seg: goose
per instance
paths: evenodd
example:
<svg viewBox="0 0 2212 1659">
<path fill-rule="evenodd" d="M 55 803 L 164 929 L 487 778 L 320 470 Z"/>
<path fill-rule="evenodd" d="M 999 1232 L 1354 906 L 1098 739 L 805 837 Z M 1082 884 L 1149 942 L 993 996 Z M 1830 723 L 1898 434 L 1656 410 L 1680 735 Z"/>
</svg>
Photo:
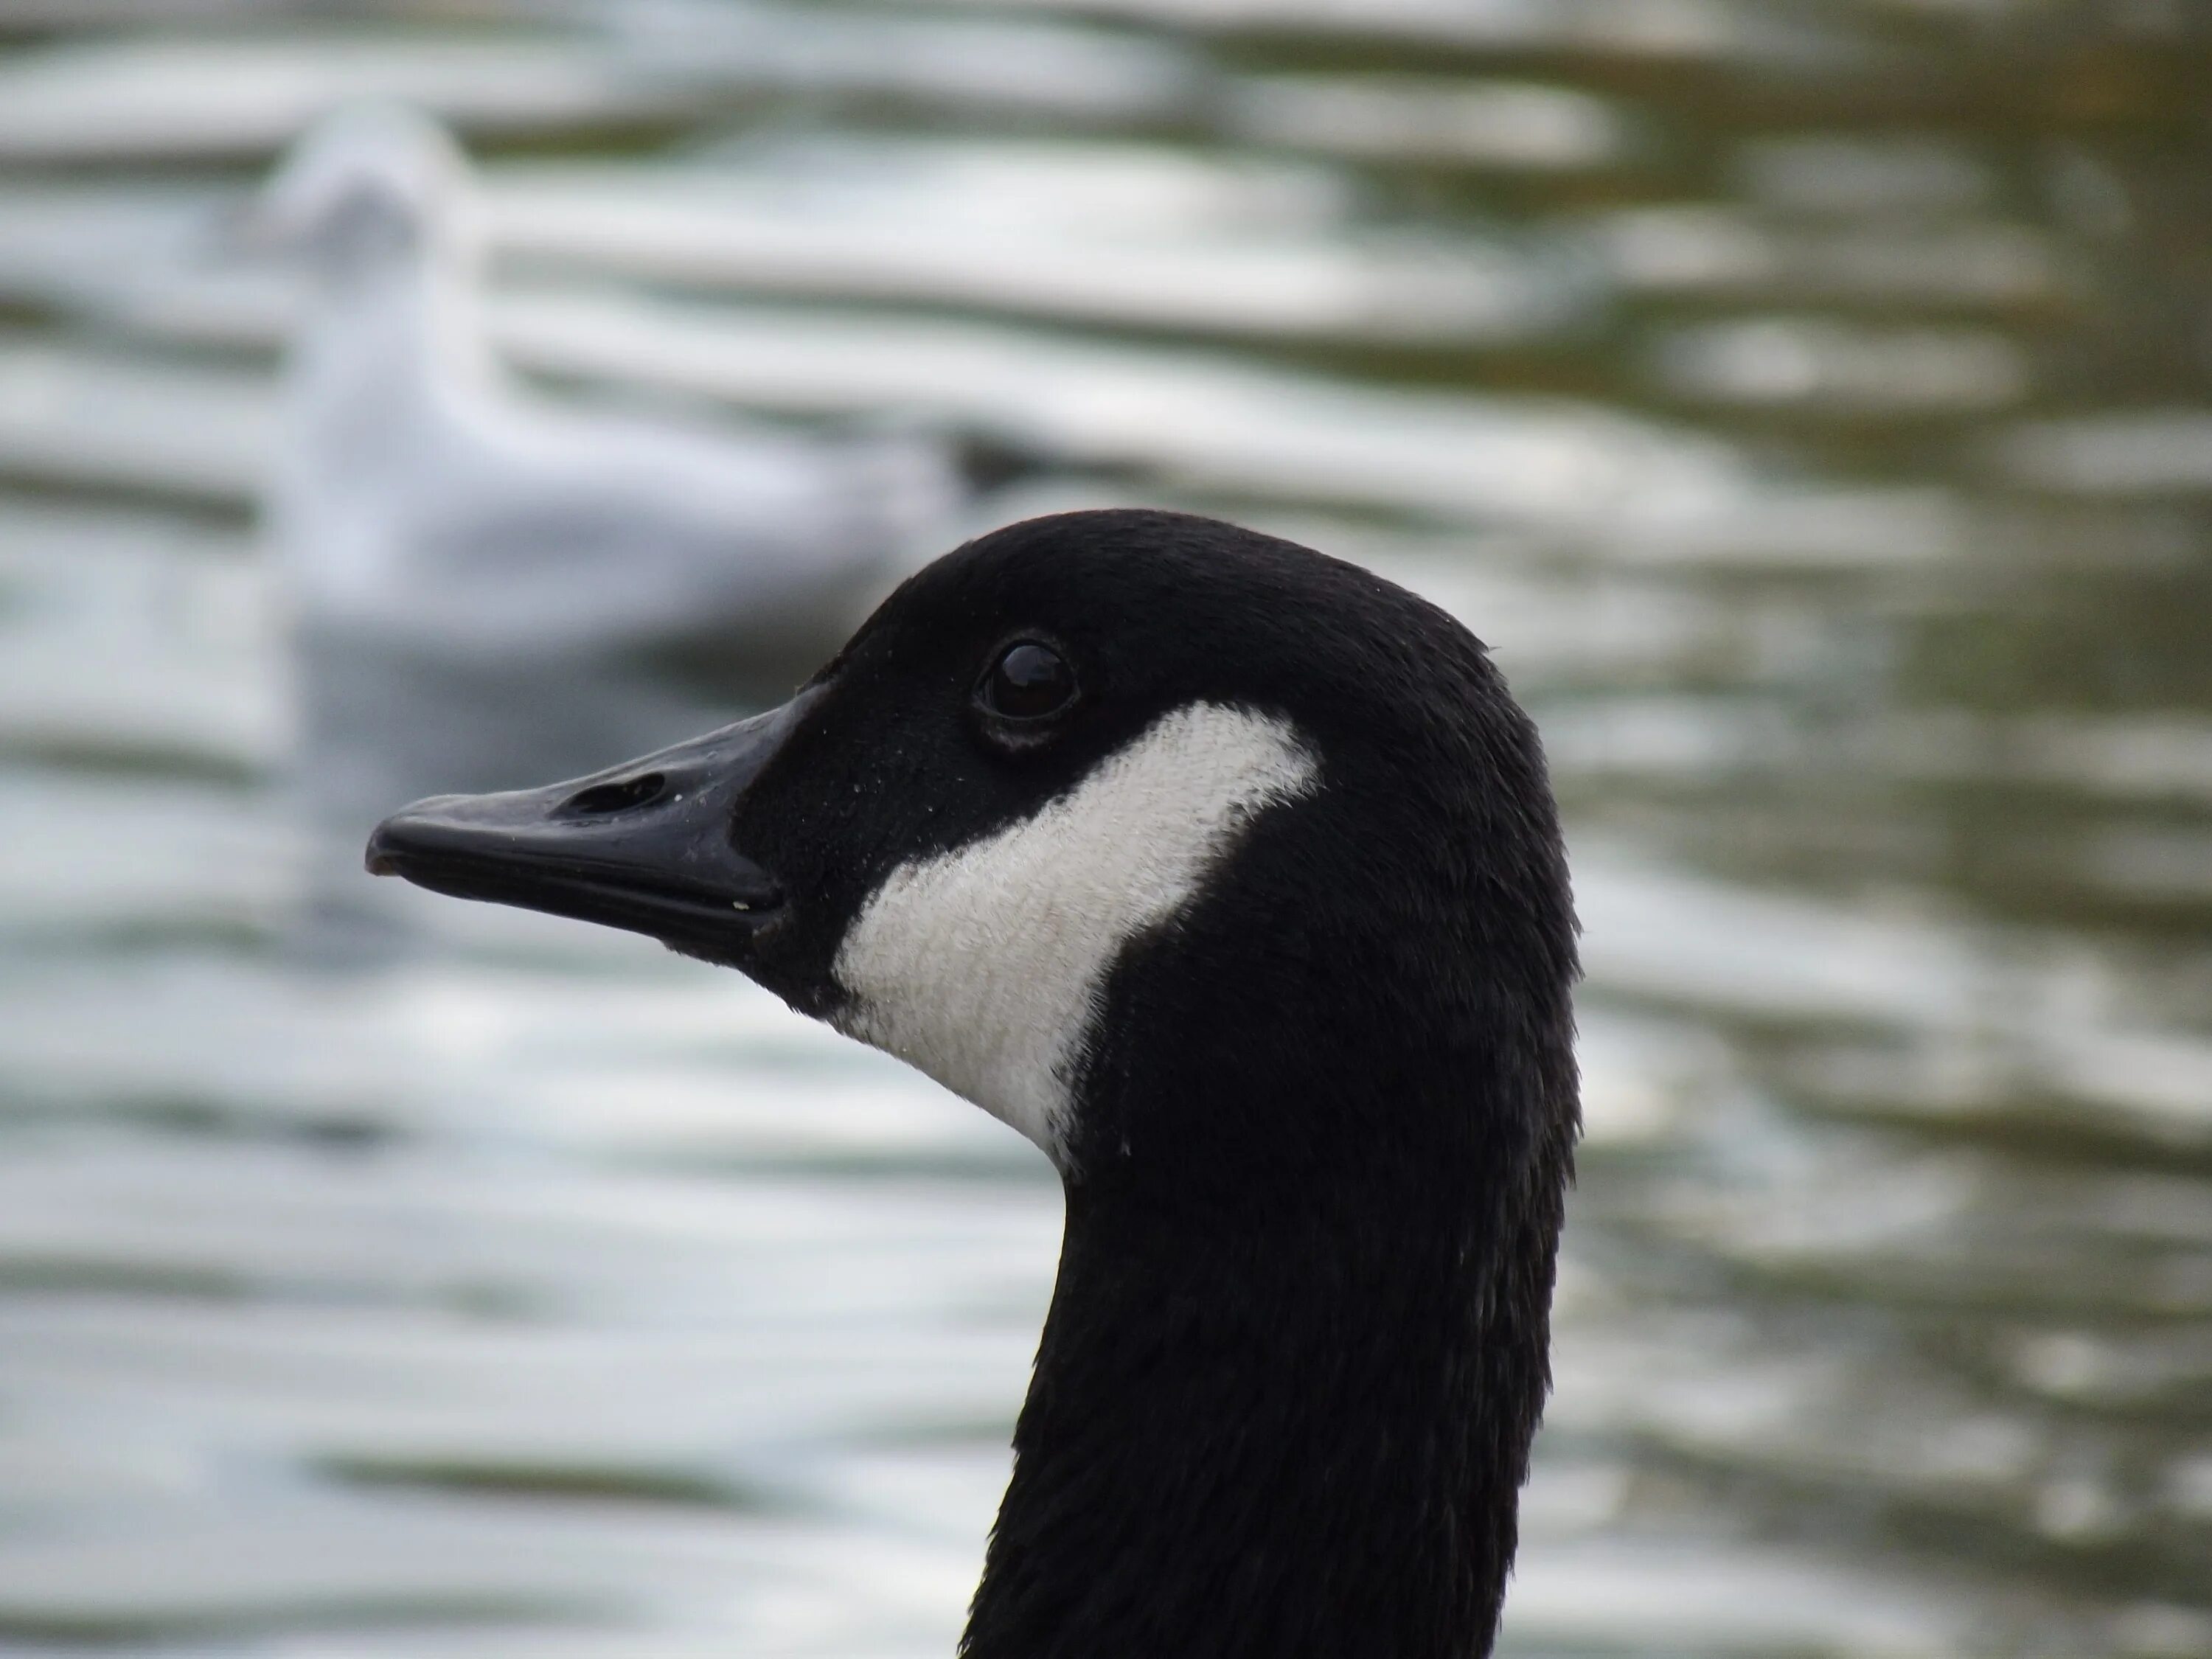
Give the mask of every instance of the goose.
<svg viewBox="0 0 2212 1659">
<path fill-rule="evenodd" d="M 1548 1382 L 1548 1309 L 1579 1107 L 1571 1040 L 1576 929 L 1558 821 L 1536 734 L 1479 641 L 1446 612 L 1358 567 L 1260 533 L 1188 514 L 1121 508 L 1035 519 L 975 538 L 911 576 L 790 701 L 765 714 L 568 784 L 416 803 L 375 827 L 367 867 L 437 891 L 627 929 L 750 976 L 801 1012 L 902 1059 L 1029 1137 L 1058 1168 L 1065 1196 L 1063 1250 L 962 1652 L 969 1659 L 1468 1658 L 1489 1653 L 1516 1543 L 1516 1504 Z"/>
</svg>

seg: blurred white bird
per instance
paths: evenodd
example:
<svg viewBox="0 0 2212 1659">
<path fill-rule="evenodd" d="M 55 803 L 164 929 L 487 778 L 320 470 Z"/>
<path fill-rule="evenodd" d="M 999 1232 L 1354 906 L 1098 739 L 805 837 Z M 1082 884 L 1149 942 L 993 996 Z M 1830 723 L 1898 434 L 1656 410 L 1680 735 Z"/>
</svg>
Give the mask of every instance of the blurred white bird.
<svg viewBox="0 0 2212 1659">
<path fill-rule="evenodd" d="M 830 437 L 762 427 L 698 426 L 562 408 L 520 395 L 492 360 L 477 312 L 483 240 L 467 161 L 443 129 L 415 110 L 380 106 L 344 109 L 309 131 L 260 195 L 249 221 L 257 241 L 299 258 L 313 274 L 313 300 L 288 365 L 287 417 L 270 507 L 302 611 L 311 617 L 477 653 L 598 650 L 705 634 L 770 641 L 796 632 L 841 638 L 896 554 L 951 512 L 963 485 L 947 447 L 911 434 Z"/>
<path fill-rule="evenodd" d="M 562 405 L 515 386 L 493 359 L 478 317 L 483 227 L 467 159 L 441 125 L 410 108 L 380 106 L 344 108 L 309 130 L 247 209 L 240 230 L 251 248 L 303 266 L 311 292 L 286 368 L 285 411 L 265 508 L 293 612 L 300 717 L 298 775 L 310 817 L 336 847 L 353 849 L 378 817 L 423 793 L 493 788 L 591 769 L 690 730 L 704 711 L 653 667 L 711 641 L 717 696 L 733 702 L 778 698 L 834 647 L 912 559 L 939 550 L 967 489 L 951 445 L 915 432 L 814 433 L 738 422 L 693 424 Z"/>
</svg>

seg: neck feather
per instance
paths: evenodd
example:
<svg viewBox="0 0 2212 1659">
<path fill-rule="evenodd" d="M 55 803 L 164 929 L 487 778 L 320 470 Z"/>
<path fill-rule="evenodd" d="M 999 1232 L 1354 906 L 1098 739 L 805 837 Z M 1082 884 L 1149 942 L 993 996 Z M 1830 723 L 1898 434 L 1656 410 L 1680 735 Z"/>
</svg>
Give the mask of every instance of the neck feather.
<svg viewBox="0 0 2212 1659">
<path fill-rule="evenodd" d="M 1016 1439 L 1018 1466 L 1001 1510 L 962 1650 L 968 1659 L 1217 1659 L 1382 1653 L 1397 1659 L 1473 1659 L 1489 1651 L 1516 1538 L 1516 1501 L 1547 1378 L 1544 1346 L 1565 1146 L 1530 1188 L 1537 1201 L 1339 1216 L 1302 1206 L 1294 1219 L 1206 1235 L 1109 1185 L 1072 1184 L 1059 1281 Z"/>
</svg>

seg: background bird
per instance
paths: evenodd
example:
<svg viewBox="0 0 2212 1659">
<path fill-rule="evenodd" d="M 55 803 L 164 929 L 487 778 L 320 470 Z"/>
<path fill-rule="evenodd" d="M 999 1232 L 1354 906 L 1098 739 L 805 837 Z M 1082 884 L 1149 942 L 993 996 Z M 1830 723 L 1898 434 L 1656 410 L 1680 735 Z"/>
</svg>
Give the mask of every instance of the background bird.
<svg viewBox="0 0 2212 1659">
<path fill-rule="evenodd" d="M 404 106 L 343 108 L 307 131 L 251 205 L 241 227 L 247 246 L 303 267 L 310 294 L 286 364 L 280 447 L 270 475 L 265 511 L 293 616 L 298 736 L 294 775 L 317 848 L 349 846 L 382 806 L 428 792 L 504 787 L 556 769 L 588 769 L 677 734 L 708 714 L 779 697 L 901 574 L 908 551 L 931 546 L 969 492 L 953 445 L 913 429 L 802 430 L 757 422 L 697 422 L 561 404 L 518 386 L 493 356 L 479 315 L 487 245 L 467 158 L 441 125 Z M 315 853 L 309 910 L 325 915 L 370 903 L 343 859 Z M 711 678 L 670 672 L 707 638 L 717 641 Z"/>
</svg>

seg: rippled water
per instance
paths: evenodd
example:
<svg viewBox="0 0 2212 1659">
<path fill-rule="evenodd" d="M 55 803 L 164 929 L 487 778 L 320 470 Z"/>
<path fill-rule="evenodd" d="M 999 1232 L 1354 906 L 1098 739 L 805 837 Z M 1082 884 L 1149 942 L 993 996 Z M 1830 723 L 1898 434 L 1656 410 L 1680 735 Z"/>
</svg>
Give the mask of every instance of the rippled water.
<svg viewBox="0 0 2212 1659">
<path fill-rule="evenodd" d="M 282 640 L 250 509 L 271 434 L 273 350 L 297 301 L 280 277 L 210 258 L 205 227 L 312 109 L 361 91 L 419 98 L 460 121 L 487 161 L 501 263 L 491 322 L 501 352 L 556 392 L 811 418 L 896 410 L 1018 447 L 1048 464 L 977 517 L 1138 498 L 1227 513 L 1370 562 L 1451 605 L 1488 639 L 1544 726 L 1571 823 L 1590 976 L 1582 1006 L 1591 1132 L 1566 1247 L 1557 1370 L 1506 1632 L 1514 1655 L 2188 1655 L 2212 1651 L 2212 21 L 2197 4 L 1957 0 L 1091 0 L 898 9 L 712 4 L 289 8 L 216 0 L 15 0 L 0 21 L 0 1650 L 307 1655 L 949 1654 L 979 1559 L 1057 1243 L 1057 1188 L 1024 1144 L 924 1082 L 644 943 L 441 906 L 446 949 L 386 973 L 307 972 L 282 948 L 301 849 L 274 780 L 289 738 Z"/>
</svg>

